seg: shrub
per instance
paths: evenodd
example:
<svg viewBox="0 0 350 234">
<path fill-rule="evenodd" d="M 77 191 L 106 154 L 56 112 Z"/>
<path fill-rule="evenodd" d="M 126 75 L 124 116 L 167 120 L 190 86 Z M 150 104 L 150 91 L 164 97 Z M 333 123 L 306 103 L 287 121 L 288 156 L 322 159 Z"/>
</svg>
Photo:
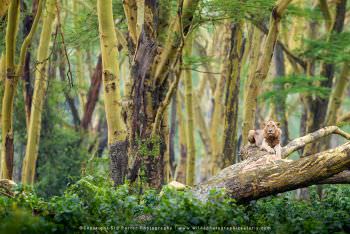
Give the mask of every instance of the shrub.
<svg viewBox="0 0 350 234">
<path fill-rule="evenodd" d="M 164 185 L 161 194 L 154 190 L 147 190 L 140 194 L 136 193 L 133 187 L 127 184 L 114 188 L 110 180 L 100 177 L 87 176 L 70 186 L 62 196 L 55 196 L 46 201 L 42 198 L 38 197 L 34 191 L 24 192 L 23 188 L 19 187 L 14 198 L 0 197 L 0 230 L 6 230 L 25 233 L 43 232 L 48 233 L 92 232 L 88 227 L 154 227 L 168 227 L 179 232 L 184 232 L 194 227 L 269 227 L 268 232 L 277 233 L 323 233 L 346 232 L 350 231 L 350 186 L 329 186 L 325 188 L 325 196 L 323 200 L 318 200 L 313 189 L 311 189 L 311 201 L 296 200 L 291 192 L 262 199 L 243 205 L 236 204 L 234 200 L 226 197 L 223 191 L 219 190 L 210 192 L 209 200 L 205 203 L 196 199 L 190 191 L 176 191 Z M 259 230 L 249 230 L 244 233 L 262 232 Z M 145 232 L 137 228 L 137 230 L 129 230 L 129 232 Z M 196 233 L 206 233 L 206 230 L 195 230 Z M 114 229 L 106 229 L 105 232 L 112 232 Z"/>
</svg>

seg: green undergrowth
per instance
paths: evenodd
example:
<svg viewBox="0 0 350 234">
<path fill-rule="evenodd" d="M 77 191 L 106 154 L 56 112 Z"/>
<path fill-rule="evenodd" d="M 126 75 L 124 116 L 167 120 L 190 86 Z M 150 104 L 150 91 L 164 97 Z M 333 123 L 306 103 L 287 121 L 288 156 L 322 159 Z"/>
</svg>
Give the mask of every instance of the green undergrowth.
<svg viewBox="0 0 350 234">
<path fill-rule="evenodd" d="M 152 190 L 147 190 L 140 194 L 136 192 L 134 188 L 127 184 L 114 188 L 110 182 L 103 177 L 86 176 L 68 188 L 62 196 L 56 196 L 46 199 L 40 197 L 34 192 L 24 192 L 23 187 L 17 186 L 14 198 L 0 196 L 0 233 L 7 233 L 142 233 L 146 231 L 150 233 L 187 233 L 191 230 L 195 233 L 224 233 L 240 232 L 245 233 L 344 233 L 350 232 L 350 186 L 329 186 L 324 189 L 324 196 L 322 200 L 318 199 L 315 188 L 310 189 L 310 200 L 296 200 L 292 192 L 266 198 L 251 202 L 249 204 L 239 205 L 232 199 L 225 197 L 223 191 L 211 191 L 208 202 L 202 202 L 193 197 L 192 191 L 176 191 L 164 185 L 163 192 Z"/>
</svg>

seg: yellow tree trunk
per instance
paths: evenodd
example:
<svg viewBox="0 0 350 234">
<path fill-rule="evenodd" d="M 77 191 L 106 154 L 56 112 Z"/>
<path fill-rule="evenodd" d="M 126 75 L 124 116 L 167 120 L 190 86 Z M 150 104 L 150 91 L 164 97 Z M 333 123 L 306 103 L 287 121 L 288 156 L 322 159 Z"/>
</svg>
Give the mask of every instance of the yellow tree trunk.
<svg viewBox="0 0 350 234">
<path fill-rule="evenodd" d="M 226 21 L 224 27 L 224 31 L 222 37 L 222 45 L 221 58 L 222 56 L 221 74 L 218 82 L 217 83 L 214 95 L 214 107 L 213 114 L 211 122 L 210 131 L 210 138 L 212 150 L 211 160 L 210 164 L 211 176 L 217 171 L 216 164 L 217 161 L 221 152 L 221 140 L 219 136 L 221 131 L 220 127 L 222 122 L 223 106 L 223 100 L 225 84 L 226 80 L 228 80 L 229 70 L 228 66 L 230 62 L 228 58 L 228 54 L 230 46 L 231 32 L 231 26 L 230 22 Z"/>
<path fill-rule="evenodd" d="M 137 19 L 137 5 L 136 0 L 124 0 L 123 2 L 123 6 L 125 14 L 127 21 L 128 27 L 128 31 L 130 38 L 131 38 L 132 46 L 135 47 L 137 43 L 136 27 Z"/>
<path fill-rule="evenodd" d="M 3 85 L 4 80 L 5 82 L 6 76 L 6 57 L 5 53 L 2 53 L 0 60 L 0 80 L 2 87 Z"/>
<path fill-rule="evenodd" d="M 2 97 L 4 92 L 4 85 L 6 77 L 6 61 L 5 54 L 3 53 L 0 60 L 0 97 Z M 2 117 L 2 113 L 0 111 L 0 129 L 1 127 Z M 1 157 L 1 153 L 0 156 L 0 179 L 1 177 L 1 160 L 2 162 Z M 0 103 L 1 105 L 2 107 L 2 103 Z M 1 106 L 0 109 L 1 111 Z"/>
<path fill-rule="evenodd" d="M 249 130 L 254 126 L 255 114 L 256 108 L 253 101 L 246 95 L 251 95 L 255 96 L 258 95 L 257 92 L 256 84 L 257 83 L 253 82 L 260 55 L 260 53 L 262 34 L 258 28 L 255 27 L 253 28 L 252 49 L 249 60 L 250 60 L 250 68 L 247 79 L 246 78 L 245 85 L 244 94 L 243 101 L 244 99 L 243 112 L 242 135 L 242 141 L 243 145 L 247 144 L 247 139 Z"/>
<path fill-rule="evenodd" d="M 15 75 L 15 50 L 17 31 L 18 27 L 19 13 L 19 0 L 15 0 L 11 2 L 8 13 L 8 20 L 6 32 L 6 74 L 5 87 L 2 106 L 2 135 L 1 168 L 1 178 L 6 179 L 12 179 L 13 161 L 14 148 L 13 143 L 13 123 L 12 119 L 13 101 L 17 83 L 17 79 Z"/>
<path fill-rule="evenodd" d="M 189 69 L 184 70 L 185 98 L 185 102 L 187 117 L 186 131 L 187 137 L 187 151 L 186 180 L 186 184 L 192 186 L 195 182 L 195 178 L 196 174 L 195 169 L 196 154 L 195 150 L 194 129 L 194 117 L 193 108 L 192 85 L 192 71 Z M 189 37 L 186 42 L 188 43 L 185 47 L 184 52 L 184 56 L 192 56 L 192 37 Z"/>
<path fill-rule="evenodd" d="M 6 77 L 6 57 L 5 53 L 3 53 L 0 60 L 0 91 L 1 97 L 3 96 L 5 83 Z M 0 129 L 1 127 L 1 118 L 2 114 L 0 111 Z M 1 157 L 0 159 L 0 166 L 1 164 Z M 1 172 L 1 165 L 0 167 L 0 172 Z M 0 173 L 0 177 L 1 177 L 1 173 Z M 3 104 L 1 103 L 0 103 L 1 105 Z M 1 111 L 1 106 L 0 109 Z"/>
<path fill-rule="evenodd" d="M 108 128 L 108 138 L 109 152 L 111 160 L 111 175 L 115 184 L 123 184 L 127 170 L 128 159 L 127 156 L 127 136 L 125 124 L 122 119 L 121 110 L 120 84 L 119 77 L 117 42 L 112 11 L 112 0 L 98 0 L 97 3 L 99 26 L 100 40 L 102 59 L 104 99 L 106 116 Z"/>
<path fill-rule="evenodd" d="M 81 50 L 79 45 L 78 45 L 75 52 L 76 62 L 76 74 L 77 82 L 79 90 L 79 110 L 80 116 L 82 116 L 84 112 L 85 108 L 86 100 L 85 85 L 82 56 Z M 73 4 L 73 11 L 75 12 L 79 12 L 79 8 L 78 4 L 80 4 L 76 1 L 74 1 Z M 79 27 L 78 22 L 78 15 L 74 13 L 74 26 L 75 28 Z M 78 31 L 77 29 L 76 32 Z"/>
<path fill-rule="evenodd" d="M 338 112 L 342 103 L 342 98 L 343 100 L 344 93 L 350 80 L 349 76 L 350 70 L 350 65 L 347 61 L 343 66 L 341 73 L 336 83 L 329 101 L 327 110 L 326 121 L 326 126 L 335 125 L 337 120 Z"/>
<path fill-rule="evenodd" d="M 56 17 L 55 0 L 48 0 L 46 3 L 46 13 L 43 19 L 43 27 L 41 33 L 38 49 L 37 55 L 37 59 L 38 63 L 37 68 L 35 75 L 34 91 L 33 96 L 33 104 L 31 110 L 31 114 L 28 132 L 28 137 L 27 141 L 25 158 L 24 158 L 22 170 L 22 184 L 33 184 L 35 175 L 36 166 L 36 162 L 38 154 L 39 143 L 40 139 L 41 123 L 43 105 L 46 92 L 47 88 L 47 82 L 49 78 L 47 70 L 47 59 L 48 59 L 50 50 L 49 49 L 51 39 L 51 35 L 53 30 L 53 25 Z"/>
<path fill-rule="evenodd" d="M 4 140 L 2 146 L 2 160 L 7 164 L 2 164 L 3 170 L 1 171 L 5 173 L 4 177 L 11 176 L 12 172 L 13 148 L 13 106 L 14 98 L 18 80 L 18 78 L 23 76 L 23 69 L 25 61 L 26 55 L 27 50 L 30 44 L 34 34 L 37 28 L 39 20 L 41 16 L 43 2 L 41 1 L 39 2 L 37 12 L 33 22 L 32 26 L 21 47 L 20 53 L 19 64 L 18 64 L 15 72 L 14 68 L 14 62 L 15 44 L 18 24 L 19 16 L 19 5 L 18 1 L 13 1 L 9 11 L 9 18 L 8 29 L 7 34 L 6 51 L 13 55 L 6 57 L 6 63 L 5 67 L 7 71 L 5 83 L 4 94 L 2 102 L 2 136 Z"/>
</svg>

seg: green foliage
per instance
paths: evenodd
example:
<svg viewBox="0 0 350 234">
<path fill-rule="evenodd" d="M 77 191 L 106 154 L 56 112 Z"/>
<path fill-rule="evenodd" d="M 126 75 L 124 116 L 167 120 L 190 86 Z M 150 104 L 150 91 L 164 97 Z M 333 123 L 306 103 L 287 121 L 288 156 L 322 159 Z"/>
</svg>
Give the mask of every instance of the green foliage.
<svg viewBox="0 0 350 234">
<path fill-rule="evenodd" d="M 161 140 L 159 136 L 155 136 L 145 140 L 137 139 L 138 151 L 139 154 L 143 157 L 147 157 L 149 156 L 156 157 L 160 155 L 160 148 Z"/>
<path fill-rule="evenodd" d="M 319 7 L 315 7 L 311 4 L 304 7 L 301 7 L 297 4 L 293 4 L 293 1 L 288 7 L 286 14 L 287 17 L 301 17 L 307 20 L 323 20 L 323 16 L 321 11 Z"/>
<path fill-rule="evenodd" d="M 323 62 L 334 64 L 350 61 L 350 32 L 342 32 L 344 33 L 330 35 L 330 39 L 328 40 L 323 37 L 317 40 L 305 39 L 304 40 L 307 49 L 301 53 L 301 54 L 307 58 L 312 58 L 310 59 L 325 61 Z"/>
<path fill-rule="evenodd" d="M 228 17 L 226 16 L 232 17 L 235 19 L 241 19 L 248 15 L 252 15 L 256 19 L 262 19 L 269 15 L 275 3 L 275 0 L 251 0 L 243 1 L 233 0 L 235 1 L 229 0 L 203 0 L 202 7 L 203 7 L 201 16 L 205 18 L 207 17 L 213 19 L 213 17 Z"/>
<path fill-rule="evenodd" d="M 47 233 L 78 232 L 80 227 L 113 227 L 117 228 L 122 226 L 169 227 L 179 232 L 195 226 L 208 227 L 267 227 L 270 233 L 324 233 L 345 232 L 350 229 L 350 186 L 330 186 L 325 189 L 325 196 L 321 202 L 317 197 L 315 189 L 311 189 L 311 201 L 305 201 L 295 200 L 291 193 L 266 198 L 244 205 L 237 205 L 233 199 L 226 198 L 223 191 L 211 191 L 208 202 L 202 202 L 196 199 L 190 191 L 177 191 L 165 186 L 160 194 L 153 190 L 147 190 L 142 194 L 134 194 L 132 188 L 127 184 L 114 188 L 111 181 L 103 177 L 86 176 L 68 188 L 64 194 L 46 201 L 39 197 L 33 192 L 24 192 L 22 187 L 18 187 L 16 198 L 11 199 L 4 197 L 0 197 L 0 217 L 1 221 L 0 230 L 15 230 L 20 233 L 29 233 L 39 231 Z M 207 233 L 203 230 L 195 230 L 199 233 Z M 253 229 L 247 233 L 254 233 Z"/>
<path fill-rule="evenodd" d="M 276 98 L 278 99 L 283 98 L 290 94 L 302 93 L 303 94 L 314 95 L 322 97 L 327 97 L 330 93 L 331 90 L 329 88 L 317 86 L 318 82 L 325 80 L 325 77 L 316 76 L 310 77 L 303 75 L 298 75 L 294 74 L 278 78 L 269 83 L 280 86 L 284 86 L 284 89 L 278 89 L 270 91 L 264 93 L 259 97 L 265 100 Z"/>
<path fill-rule="evenodd" d="M 310 201 L 296 201 L 286 196 L 282 196 L 272 199 L 271 198 L 259 200 L 255 205 L 249 208 L 252 215 L 251 221 L 259 224 L 260 225 L 272 225 L 277 233 L 332 233 L 338 231 L 349 231 L 350 227 L 350 186 L 329 186 L 324 190 L 325 194 L 324 199 L 320 201 L 317 197 L 315 189 L 311 189 L 311 197 Z"/>
</svg>

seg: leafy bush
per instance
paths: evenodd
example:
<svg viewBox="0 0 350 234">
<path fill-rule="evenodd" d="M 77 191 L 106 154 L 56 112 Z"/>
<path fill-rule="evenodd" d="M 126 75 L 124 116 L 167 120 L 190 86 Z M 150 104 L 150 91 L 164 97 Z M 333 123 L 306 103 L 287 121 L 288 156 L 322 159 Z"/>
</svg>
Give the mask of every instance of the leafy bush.
<svg viewBox="0 0 350 234">
<path fill-rule="evenodd" d="M 211 191 L 208 202 L 204 203 L 196 199 L 190 191 L 177 191 L 165 186 L 160 194 L 153 190 L 147 190 L 140 194 L 136 193 L 133 187 L 126 184 L 114 189 L 110 181 L 102 177 L 87 176 L 68 188 L 62 196 L 53 197 L 47 201 L 37 196 L 35 192 L 24 192 L 23 188 L 18 188 L 17 195 L 12 199 L 0 197 L 0 230 L 28 233 L 42 232 L 49 233 L 91 232 L 90 227 L 104 228 L 133 227 L 170 227 L 178 232 L 183 232 L 192 227 L 270 227 L 266 231 L 274 233 L 323 233 L 346 232 L 350 230 L 350 186 L 330 186 L 325 189 L 325 196 L 323 200 L 317 199 L 315 192 L 311 191 L 311 201 L 305 201 L 295 200 L 291 192 L 254 201 L 249 204 L 239 205 L 232 199 L 226 197 L 222 191 Z M 145 232 L 141 229 L 131 230 L 129 232 Z M 249 230 L 244 233 L 262 232 L 255 230 Z M 111 232 L 118 229 L 106 229 L 105 232 Z M 208 232 L 205 230 L 194 230 L 198 232 Z"/>
</svg>

